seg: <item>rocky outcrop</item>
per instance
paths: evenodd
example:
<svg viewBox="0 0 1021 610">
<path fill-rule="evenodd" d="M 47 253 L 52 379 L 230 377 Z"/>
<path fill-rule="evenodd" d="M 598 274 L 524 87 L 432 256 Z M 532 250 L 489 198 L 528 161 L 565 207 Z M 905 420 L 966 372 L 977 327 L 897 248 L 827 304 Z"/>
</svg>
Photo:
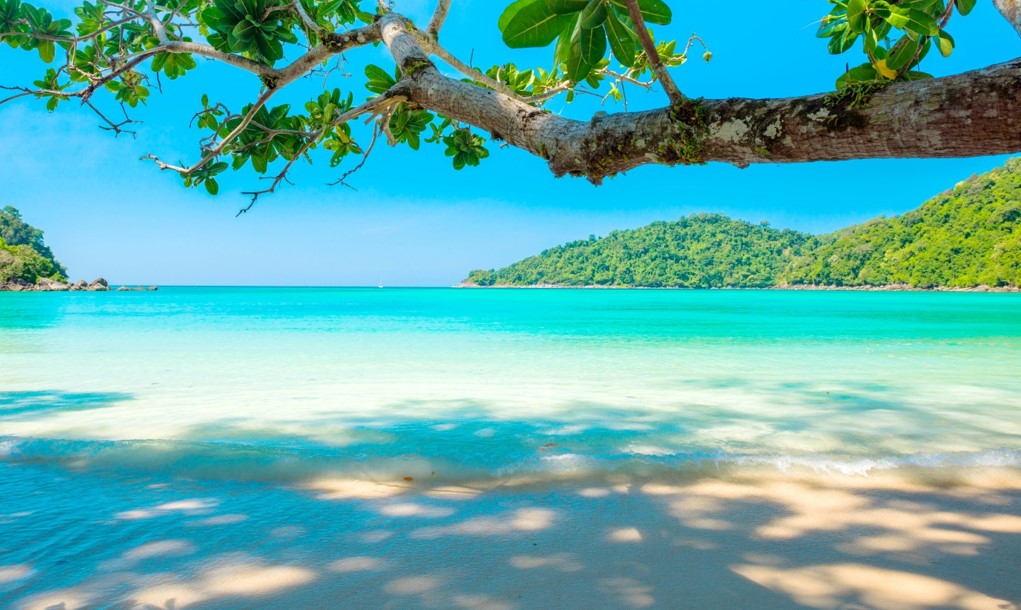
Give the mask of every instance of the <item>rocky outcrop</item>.
<svg viewBox="0 0 1021 610">
<path fill-rule="evenodd" d="M 35 285 L 34 290 L 40 292 L 49 292 L 68 291 L 69 287 L 68 284 L 46 278 L 39 278 Z"/>
<path fill-rule="evenodd" d="M 6 283 L 0 283 L 0 291 L 7 291 L 18 292 L 31 290 L 33 285 L 19 278 L 15 278 Z"/>
<path fill-rule="evenodd" d="M 40 278 L 34 285 L 21 279 L 14 279 L 4 283 L 0 282 L 0 291 L 19 292 L 50 292 L 83 291 L 94 292 L 110 290 L 108 282 L 103 278 L 98 278 L 90 282 L 82 280 L 72 283 L 65 283 L 47 278 Z M 147 290 L 142 287 L 135 290 Z M 122 289 L 133 290 L 123 286 Z M 155 290 L 156 286 L 148 289 Z"/>
</svg>

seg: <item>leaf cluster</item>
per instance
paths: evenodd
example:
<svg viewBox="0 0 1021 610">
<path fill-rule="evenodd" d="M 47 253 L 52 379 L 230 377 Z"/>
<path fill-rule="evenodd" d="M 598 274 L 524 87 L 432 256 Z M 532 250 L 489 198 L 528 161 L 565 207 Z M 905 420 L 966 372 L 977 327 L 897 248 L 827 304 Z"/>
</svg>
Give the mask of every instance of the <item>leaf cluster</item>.
<svg viewBox="0 0 1021 610">
<path fill-rule="evenodd" d="M 498 25 L 504 42 L 511 48 L 544 47 L 556 42 L 554 53 L 554 63 L 572 83 L 578 83 L 590 78 L 597 69 L 605 66 L 607 49 L 620 64 L 628 68 L 636 67 L 640 46 L 635 27 L 622 0 L 518 0 L 508 6 L 499 19 Z M 645 22 L 662 25 L 670 24 L 673 12 L 663 0 L 639 0 L 640 12 Z"/>
<path fill-rule="evenodd" d="M 835 7 L 821 21 L 817 36 L 828 40 L 828 51 L 833 54 L 843 54 L 859 44 L 868 61 L 848 70 L 837 79 L 836 87 L 841 90 L 854 84 L 932 78 L 929 74 L 915 70 L 934 45 L 944 57 L 951 55 L 955 45 L 954 39 L 945 29 L 955 9 L 962 15 L 967 15 L 974 7 L 976 0 L 951 0 L 950 5 L 941 0 L 829 0 Z"/>
</svg>

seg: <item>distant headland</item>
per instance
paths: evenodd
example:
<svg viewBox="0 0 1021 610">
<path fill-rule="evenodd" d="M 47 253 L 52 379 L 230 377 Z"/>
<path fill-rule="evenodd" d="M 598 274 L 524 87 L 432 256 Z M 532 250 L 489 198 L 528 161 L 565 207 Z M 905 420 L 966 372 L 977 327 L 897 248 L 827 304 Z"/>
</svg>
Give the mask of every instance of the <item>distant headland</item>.
<svg viewBox="0 0 1021 610">
<path fill-rule="evenodd" d="M 68 281 L 66 267 L 59 262 L 44 241 L 42 231 L 26 223 L 17 209 L 11 206 L 0 209 L 0 292 L 60 292 L 69 291 L 98 292 L 111 290 L 109 283 L 103 278 L 97 278 L 89 282 L 82 280 L 75 282 Z M 156 290 L 156 286 L 146 287 L 136 287 L 120 286 L 116 291 L 139 291 Z"/>
<path fill-rule="evenodd" d="M 498 270 L 474 270 L 460 285 L 464 287 L 727 288 L 823 290 L 907 290 L 1018 291 L 1021 284 L 1021 157 L 987 173 L 969 178 L 902 216 L 878 219 L 820 236 L 732 219 L 720 214 L 696 214 L 671 222 L 657 222 L 637 229 L 611 232 L 608 236 L 566 243 Z"/>
</svg>

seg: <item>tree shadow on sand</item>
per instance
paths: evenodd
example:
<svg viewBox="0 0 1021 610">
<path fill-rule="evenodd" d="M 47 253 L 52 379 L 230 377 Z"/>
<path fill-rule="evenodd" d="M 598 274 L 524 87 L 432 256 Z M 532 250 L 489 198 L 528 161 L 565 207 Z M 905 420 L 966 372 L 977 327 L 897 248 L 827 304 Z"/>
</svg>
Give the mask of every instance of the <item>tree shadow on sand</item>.
<svg viewBox="0 0 1021 610">
<path fill-rule="evenodd" d="M 543 608 L 884 608 L 914 610 L 945 608 L 1019 608 L 1021 585 L 1015 576 L 1021 561 L 1021 474 L 1015 469 L 924 470 L 869 477 L 842 477 L 766 470 L 692 474 L 668 483 L 612 474 L 595 481 L 534 484 L 528 482 L 437 484 L 429 480 L 358 481 L 347 477 L 320 477 L 289 486 L 80 472 L 69 478 L 63 469 L 10 464 L 0 478 L 5 513 L 0 516 L 0 606 L 21 610 L 92 608 L 164 610 L 238 608 L 454 608 L 500 610 Z"/>
</svg>

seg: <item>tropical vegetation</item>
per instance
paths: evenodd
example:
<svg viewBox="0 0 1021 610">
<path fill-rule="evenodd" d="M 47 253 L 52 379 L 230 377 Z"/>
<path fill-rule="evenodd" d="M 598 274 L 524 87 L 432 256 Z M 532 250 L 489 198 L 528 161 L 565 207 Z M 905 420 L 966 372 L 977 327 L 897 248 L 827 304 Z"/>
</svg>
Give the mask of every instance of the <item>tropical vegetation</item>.
<svg viewBox="0 0 1021 610">
<path fill-rule="evenodd" d="M 6 206 L 0 212 L 0 285 L 17 279 L 33 284 L 43 277 L 59 281 L 66 281 L 66 268 L 57 261 L 49 247 L 45 245 L 42 231 L 24 222 L 19 211 L 11 206 Z"/>
<path fill-rule="evenodd" d="M 917 288 L 994 286 L 1021 286 L 1021 157 L 991 172 L 967 179 L 903 216 L 876 219 L 826 235 L 819 236 L 731 219 L 719 214 L 698 214 L 670 222 L 657 222 L 638 229 L 612 232 L 601 240 L 595 237 L 558 246 L 498 270 L 473 270 L 465 282 L 481 286 L 522 286 L 533 285 L 714 288 L 760 288 L 786 285 L 855 286 L 905 285 Z"/>
</svg>

